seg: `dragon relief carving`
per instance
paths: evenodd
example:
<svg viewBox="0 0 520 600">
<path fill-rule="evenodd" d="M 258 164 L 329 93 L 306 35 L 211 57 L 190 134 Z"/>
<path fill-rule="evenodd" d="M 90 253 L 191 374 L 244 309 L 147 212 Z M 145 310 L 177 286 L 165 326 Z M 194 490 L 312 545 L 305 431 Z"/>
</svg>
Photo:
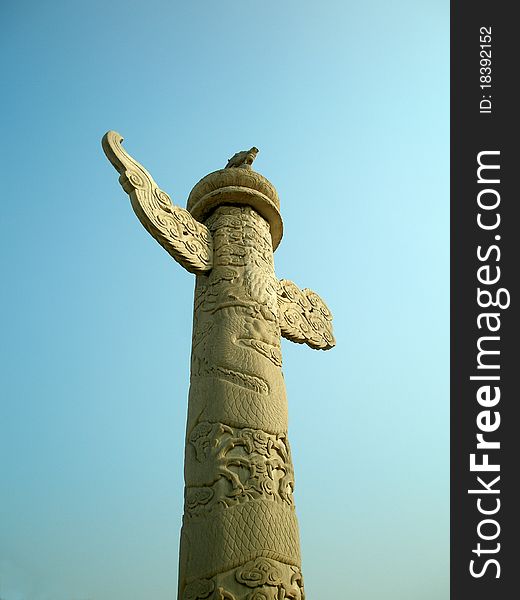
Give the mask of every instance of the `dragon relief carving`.
<svg viewBox="0 0 520 600">
<path fill-rule="evenodd" d="M 185 514 L 190 517 L 208 516 L 212 511 L 232 506 L 250 500 L 268 499 L 284 503 L 288 506 L 293 506 L 294 473 L 290 457 L 290 450 L 286 435 L 274 435 L 250 428 L 237 429 L 220 423 L 201 422 L 195 426 L 189 435 L 188 440 L 195 453 L 196 460 L 200 464 L 201 480 L 211 474 L 212 481 L 200 486 L 187 486 L 185 493 Z M 192 473 L 192 477 L 196 477 L 196 473 Z"/>
<path fill-rule="evenodd" d="M 232 368 L 240 364 L 247 365 L 251 362 L 245 349 L 251 350 L 266 358 L 277 367 L 281 367 L 280 335 L 276 294 L 277 283 L 274 273 L 268 228 L 264 221 L 248 207 L 219 207 L 207 222 L 214 239 L 214 267 L 208 276 L 198 277 L 195 296 L 193 355 L 194 362 L 192 372 L 196 376 L 212 375 L 218 376 L 266 395 L 270 389 L 265 377 L 247 370 L 237 371 Z M 219 359 L 210 358 L 215 344 L 216 335 L 233 356 L 233 360 L 222 361 L 224 352 L 219 351 Z M 225 323 L 225 330 L 217 331 Z"/>
</svg>

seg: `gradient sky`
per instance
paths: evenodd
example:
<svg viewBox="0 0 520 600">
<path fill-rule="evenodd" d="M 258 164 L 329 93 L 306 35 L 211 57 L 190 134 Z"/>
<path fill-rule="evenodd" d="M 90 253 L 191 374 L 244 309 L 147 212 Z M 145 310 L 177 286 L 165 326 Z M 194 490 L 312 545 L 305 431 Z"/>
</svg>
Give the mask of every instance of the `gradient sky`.
<svg viewBox="0 0 520 600">
<path fill-rule="evenodd" d="M 279 189 L 286 234 L 275 256 L 277 274 L 320 293 L 334 312 L 337 348 L 323 353 L 283 340 L 284 364 L 307 597 L 311 600 L 447 600 L 449 575 L 448 465 L 449 4 L 446 0 L 234 2 L 3 0 L 0 9 L 2 151 L 2 371 L 0 421 L 0 596 L 1 600 L 168 600 L 176 598 L 178 547 L 183 492 L 182 475 L 194 280 L 143 230 L 100 147 L 101 136 L 110 128 L 122 133 L 128 151 L 145 166 L 174 201 L 184 206 L 190 189 L 202 176 L 225 165 L 231 154 L 254 145 L 261 150 L 254 166 Z"/>
</svg>

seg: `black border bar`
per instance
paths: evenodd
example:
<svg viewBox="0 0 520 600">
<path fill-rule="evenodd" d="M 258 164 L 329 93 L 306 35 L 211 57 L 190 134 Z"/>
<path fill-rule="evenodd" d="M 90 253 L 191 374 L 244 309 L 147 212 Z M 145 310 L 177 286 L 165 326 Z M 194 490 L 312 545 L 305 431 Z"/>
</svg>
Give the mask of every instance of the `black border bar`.
<svg viewBox="0 0 520 600">
<path fill-rule="evenodd" d="M 520 353 L 517 346 L 520 261 L 520 220 L 515 220 L 520 204 L 520 154 L 514 144 L 520 101 L 515 98 L 519 68 L 516 59 L 520 58 L 518 26 L 513 16 L 514 2 L 468 0 L 451 2 L 451 499 L 451 600 L 500 600 L 520 596 L 520 542 L 518 525 L 520 474 Z"/>
</svg>

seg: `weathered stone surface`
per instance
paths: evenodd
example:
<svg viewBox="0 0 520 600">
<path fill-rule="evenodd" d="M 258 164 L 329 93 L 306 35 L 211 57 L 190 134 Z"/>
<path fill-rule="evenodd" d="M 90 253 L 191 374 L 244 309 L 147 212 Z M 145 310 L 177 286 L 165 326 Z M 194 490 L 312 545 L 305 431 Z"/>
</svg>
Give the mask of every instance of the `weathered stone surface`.
<svg viewBox="0 0 520 600">
<path fill-rule="evenodd" d="M 275 278 L 272 247 L 280 242 L 282 230 L 278 196 L 271 183 L 250 168 L 258 149 L 235 154 L 226 168 L 209 175 L 196 185 L 188 201 L 188 212 L 170 204 L 146 170 L 121 149 L 119 135 L 110 131 L 103 140 L 104 151 L 121 175 L 120 181 L 132 201 L 132 206 L 146 228 L 176 260 L 196 275 L 191 373 L 185 452 L 185 502 L 180 551 L 179 600 L 276 600 L 304 598 L 298 531 L 293 499 L 294 474 L 287 434 L 288 418 L 279 336 L 320 349 L 333 348 L 332 315 L 320 297 L 308 289 L 301 290 L 292 282 Z"/>
</svg>

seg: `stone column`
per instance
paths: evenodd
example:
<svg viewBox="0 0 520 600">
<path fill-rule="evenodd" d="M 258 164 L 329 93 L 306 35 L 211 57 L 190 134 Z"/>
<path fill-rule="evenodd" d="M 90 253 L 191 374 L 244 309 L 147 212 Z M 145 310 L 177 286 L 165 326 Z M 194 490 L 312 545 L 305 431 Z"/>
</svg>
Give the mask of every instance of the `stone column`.
<svg viewBox="0 0 520 600">
<path fill-rule="evenodd" d="M 330 311 L 316 293 L 274 276 L 273 253 L 281 239 L 283 229 L 278 195 L 268 180 L 250 168 L 258 149 L 237 153 L 225 168 L 205 176 L 191 191 L 186 210 L 172 204 L 168 195 L 159 188 L 149 173 L 121 147 L 122 136 L 112 131 L 103 137 L 104 152 L 120 174 L 120 181 L 145 229 L 186 269 L 196 275 L 191 373 L 185 452 L 185 501 L 180 550 L 179 600 L 304 600 L 298 529 L 293 500 L 294 476 L 287 434 L 287 403 L 281 364 L 280 335 L 319 350 L 334 347 Z"/>
<path fill-rule="evenodd" d="M 240 600 L 271 598 L 303 598 L 298 529 L 293 500 L 294 476 L 287 434 L 287 402 L 281 366 L 280 331 L 277 294 L 278 282 L 274 272 L 272 244 L 268 222 L 250 206 L 218 206 L 205 222 L 213 237 L 213 268 L 208 275 L 198 275 L 196 284 L 191 375 L 185 457 L 185 508 L 181 538 L 179 598 L 183 600 L 212 597 Z"/>
</svg>

